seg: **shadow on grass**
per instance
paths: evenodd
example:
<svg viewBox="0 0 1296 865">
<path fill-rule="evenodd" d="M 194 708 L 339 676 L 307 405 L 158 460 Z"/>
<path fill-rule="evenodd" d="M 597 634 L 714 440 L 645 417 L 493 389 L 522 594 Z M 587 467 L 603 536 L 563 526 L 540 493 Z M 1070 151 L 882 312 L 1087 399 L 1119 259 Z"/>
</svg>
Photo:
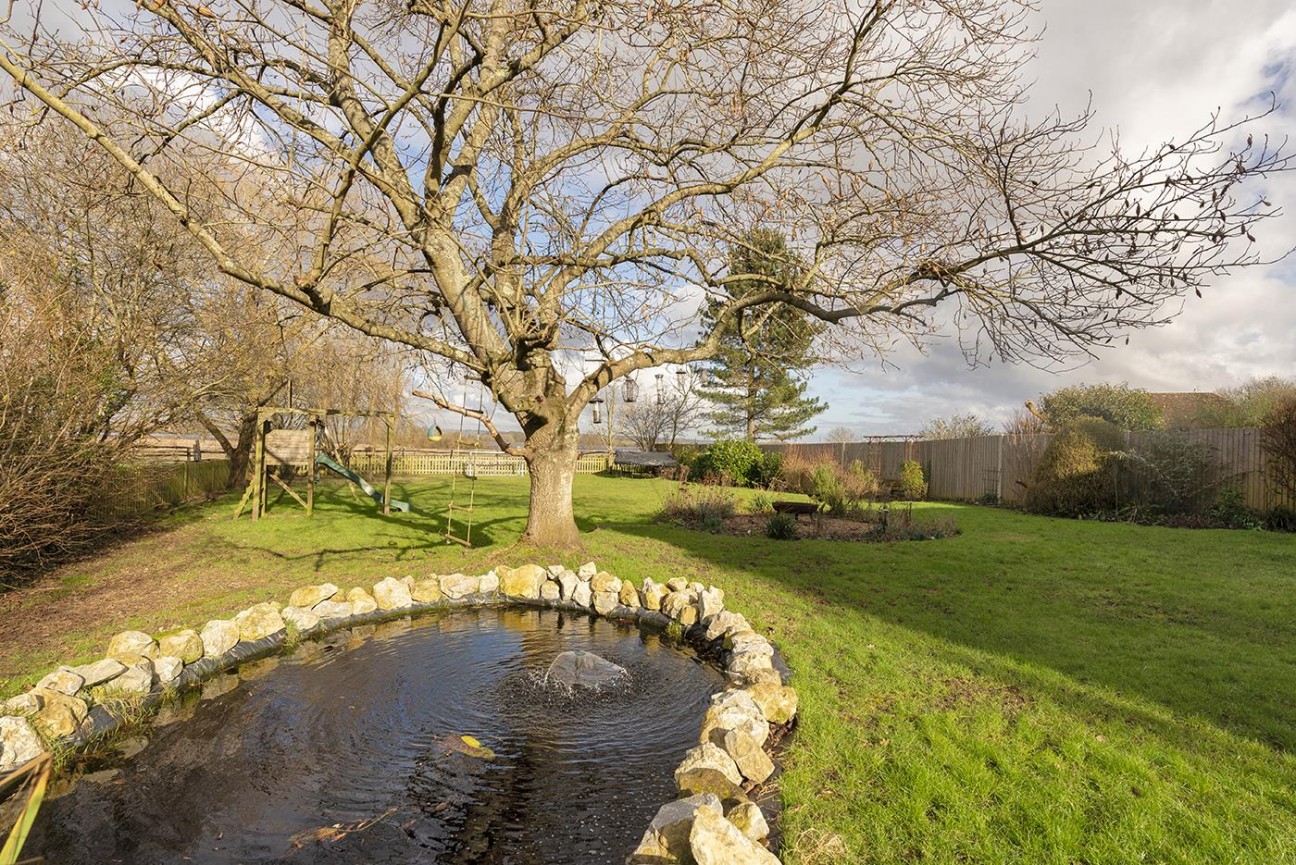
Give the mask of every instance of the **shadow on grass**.
<svg viewBox="0 0 1296 865">
<path fill-rule="evenodd" d="M 1191 532 L 1080 524 L 1014 515 L 1032 536 L 1028 552 L 995 544 L 984 530 L 948 540 L 879 544 L 821 541 L 779 542 L 763 538 L 714 535 L 665 525 L 627 522 L 606 525 L 610 530 L 667 544 L 716 568 L 735 568 L 809 598 L 826 615 L 864 615 L 939 639 L 944 649 L 976 668 L 1005 659 L 1058 672 L 1069 685 L 1036 681 L 1064 706 L 1089 700 L 1092 711 L 1105 716 L 1113 710 L 1079 685 L 1100 685 L 1121 696 L 1134 695 L 1281 750 L 1296 750 L 1296 670 L 1289 661 L 1296 649 L 1296 623 L 1288 613 L 1292 564 L 1272 560 L 1265 545 L 1238 552 L 1256 540 L 1250 535 L 1225 536 L 1240 545 L 1232 551 L 1218 550 L 1218 541 Z M 1136 723 L 1161 730 L 1174 723 L 1134 709 L 1122 700 L 1120 713 Z"/>
</svg>

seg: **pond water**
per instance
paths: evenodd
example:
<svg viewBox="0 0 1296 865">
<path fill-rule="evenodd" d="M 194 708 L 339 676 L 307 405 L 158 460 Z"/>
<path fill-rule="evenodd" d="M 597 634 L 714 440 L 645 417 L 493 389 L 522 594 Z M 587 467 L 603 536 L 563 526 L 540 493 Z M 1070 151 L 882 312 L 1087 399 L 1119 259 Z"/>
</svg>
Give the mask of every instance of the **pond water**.
<svg viewBox="0 0 1296 865">
<path fill-rule="evenodd" d="M 337 632 L 285 655 L 254 662 L 162 712 L 140 737 L 123 741 L 110 753 L 86 757 L 64 794 L 46 802 L 25 853 L 56 863 L 494 863 L 498 865 L 588 865 L 623 862 L 660 805 L 675 796 L 672 772 L 696 736 L 709 696 L 724 685 L 720 672 L 658 635 L 593 617 L 545 610 L 483 609 L 447 612 Z M 569 650 L 591 651 L 627 669 L 628 675 L 602 690 L 566 689 L 543 680 L 555 656 Z"/>
</svg>

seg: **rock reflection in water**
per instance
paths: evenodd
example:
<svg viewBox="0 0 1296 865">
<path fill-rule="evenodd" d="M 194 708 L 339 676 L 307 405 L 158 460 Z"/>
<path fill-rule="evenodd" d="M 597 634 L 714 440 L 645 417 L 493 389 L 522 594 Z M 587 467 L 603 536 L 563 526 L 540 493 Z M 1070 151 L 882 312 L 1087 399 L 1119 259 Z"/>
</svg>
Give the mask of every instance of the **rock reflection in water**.
<svg viewBox="0 0 1296 865">
<path fill-rule="evenodd" d="M 72 786 L 69 792 L 46 803 L 28 849 L 53 863 L 270 863 L 492 863 L 496 865 L 587 865 L 622 862 L 661 803 L 674 796 L 672 771 L 694 739 L 708 696 L 723 685 L 720 673 L 653 635 L 587 616 L 535 610 L 479 610 L 446 613 L 380 626 L 370 633 L 338 632 L 276 665 L 220 694 L 169 706 L 149 732 L 149 744 L 134 759 L 91 762 L 86 770 L 121 769 Z M 594 652 L 625 669 L 625 686 L 595 691 L 556 689 L 543 684 L 553 658 L 569 651 Z"/>
</svg>

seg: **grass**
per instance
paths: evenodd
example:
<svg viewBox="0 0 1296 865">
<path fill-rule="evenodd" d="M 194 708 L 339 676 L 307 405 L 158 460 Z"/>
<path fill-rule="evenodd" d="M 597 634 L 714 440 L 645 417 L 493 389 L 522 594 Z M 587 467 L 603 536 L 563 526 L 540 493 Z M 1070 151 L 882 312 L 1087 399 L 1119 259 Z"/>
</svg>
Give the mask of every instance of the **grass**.
<svg viewBox="0 0 1296 865">
<path fill-rule="evenodd" d="M 1296 863 L 1296 537 L 1278 534 L 1187 530 L 1056 520 L 970 506 L 920 504 L 918 516 L 955 519 L 964 534 L 937 541 L 873 545 L 710 535 L 652 521 L 673 484 L 581 476 L 575 495 L 588 556 L 623 578 L 689 576 L 725 587 L 736 607 L 779 643 L 796 675 L 803 717 L 782 777 L 787 862 L 802 865 L 854 863 Z M 385 518 L 338 486 L 325 489 L 314 520 L 284 502 L 259 524 L 230 521 L 231 501 L 179 515 L 161 532 L 54 575 L 43 586 L 12 597 L 4 617 L 34 637 L 0 642 L 0 694 L 10 693 L 60 660 L 96 657 L 112 632 L 128 625 L 149 630 L 196 624 L 315 580 L 368 585 L 387 575 L 484 569 L 496 563 L 535 559 L 546 565 L 563 557 L 510 547 L 524 526 L 526 489 L 522 479 L 479 480 L 473 551 L 439 543 L 437 510 L 448 498 L 449 479 L 397 485 L 396 496 L 413 502 L 414 513 Z"/>
</svg>

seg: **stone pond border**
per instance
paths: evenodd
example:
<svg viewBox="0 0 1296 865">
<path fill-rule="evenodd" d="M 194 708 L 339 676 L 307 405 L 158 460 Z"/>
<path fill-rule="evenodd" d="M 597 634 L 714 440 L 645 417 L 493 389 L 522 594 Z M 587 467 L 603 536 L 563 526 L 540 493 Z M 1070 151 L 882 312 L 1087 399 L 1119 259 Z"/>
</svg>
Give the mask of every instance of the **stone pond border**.
<svg viewBox="0 0 1296 865">
<path fill-rule="evenodd" d="M 0 703 L 0 776 L 49 749 L 75 748 L 104 735 L 165 698 L 234 667 L 279 651 L 292 639 L 314 637 L 335 630 L 440 608 L 523 605 L 589 613 L 664 631 L 719 659 L 729 686 L 711 697 L 697 740 L 675 772 L 678 798 L 661 806 L 626 865 L 778 865 L 780 860 L 761 843 L 770 835 L 766 816 L 746 794 L 775 774 L 772 745 L 794 721 L 798 697 L 776 665 L 776 648 L 738 613 L 724 609 L 724 591 L 679 577 L 660 584 L 648 577 L 639 588 L 587 563 L 574 571 L 561 566 L 498 567 L 481 576 L 455 574 L 383 579 L 368 590 L 357 587 L 344 592 L 332 583 L 304 586 L 292 592 L 286 607 L 274 602 L 258 603 L 227 620 L 211 620 L 199 631 L 187 629 L 151 635 L 134 630 L 114 635 L 102 660 L 79 666 L 61 666 L 41 679 L 31 690 Z"/>
</svg>

